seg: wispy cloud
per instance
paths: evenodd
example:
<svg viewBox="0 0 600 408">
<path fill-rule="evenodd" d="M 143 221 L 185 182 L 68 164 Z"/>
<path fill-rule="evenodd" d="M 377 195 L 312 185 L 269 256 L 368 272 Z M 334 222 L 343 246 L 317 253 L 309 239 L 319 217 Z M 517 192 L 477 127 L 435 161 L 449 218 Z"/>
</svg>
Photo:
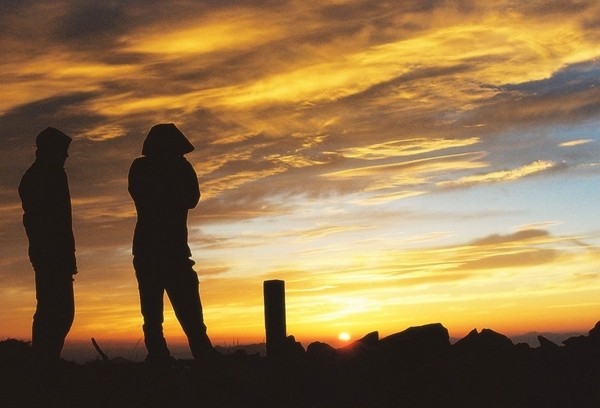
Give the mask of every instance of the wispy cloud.
<svg viewBox="0 0 600 408">
<path fill-rule="evenodd" d="M 347 158 L 351 158 L 369 160 L 378 160 L 387 158 L 400 157 L 428 153 L 445 149 L 463 147 L 475 144 L 479 142 L 479 138 L 472 138 L 461 140 L 453 140 L 429 138 L 430 139 L 415 139 L 391 141 L 363 147 L 357 147 L 342 149 L 336 152 Z"/>
<path fill-rule="evenodd" d="M 530 164 L 517 169 L 511 170 L 496 171 L 489 173 L 462 177 L 456 180 L 439 182 L 437 186 L 444 187 L 451 187 L 468 186 L 481 183 L 502 182 L 514 181 L 527 176 L 545 171 L 555 166 L 555 162 L 539 160 Z"/>
<path fill-rule="evenodd" d="M 581 139 L 579 140 L 574 140 L 566 142 L 559 144 L 560 147 L 570 147 L 587 144 L 594 141 L 591 139 Z"/>
</svg>

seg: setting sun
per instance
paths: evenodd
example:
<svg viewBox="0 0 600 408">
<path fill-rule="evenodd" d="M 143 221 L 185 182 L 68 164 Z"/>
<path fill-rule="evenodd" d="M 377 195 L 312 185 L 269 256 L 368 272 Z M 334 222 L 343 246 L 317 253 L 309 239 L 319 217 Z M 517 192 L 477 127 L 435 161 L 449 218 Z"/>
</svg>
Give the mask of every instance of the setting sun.
<svg viewBox="0 0 600 408">
<path fill-rule="evenodd" d="M 343 342 L 349 341 L 351 337 L 349 333 L 343 332 L 339 334 L 338 339 L 341 341 L 345 341 Z"/>
</svg>

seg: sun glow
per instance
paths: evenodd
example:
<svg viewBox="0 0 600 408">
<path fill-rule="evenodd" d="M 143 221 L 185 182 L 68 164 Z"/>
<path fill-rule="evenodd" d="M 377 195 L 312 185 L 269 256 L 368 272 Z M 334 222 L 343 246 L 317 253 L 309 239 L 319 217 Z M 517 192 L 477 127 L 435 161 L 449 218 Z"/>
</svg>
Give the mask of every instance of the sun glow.
<svg viewBox="0 0 600 408">
<path fill-rule="evenodd" d="M 339 334 L 338 339 L 341 341 L 345 342 L 349 341 L 351 337 L 349 333 L 345 332 L 343 332 Z"/>
</svg>

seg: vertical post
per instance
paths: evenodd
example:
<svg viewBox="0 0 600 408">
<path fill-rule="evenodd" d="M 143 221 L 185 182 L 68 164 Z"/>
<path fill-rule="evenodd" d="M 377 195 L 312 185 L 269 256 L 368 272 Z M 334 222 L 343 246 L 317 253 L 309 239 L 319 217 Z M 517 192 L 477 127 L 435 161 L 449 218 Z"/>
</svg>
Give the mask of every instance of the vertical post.
<svg viewBox="0 0 600 408">
<path fill-rule="evenodd" d="M 286 339 L 286 321 L 285 298 L 285 282 L 281 280 L 264 281 L 263 287 L 264 295 L 265 329 L 266 329 L 267 356 L 275 356 L 281 353 Z"/>
</svg>

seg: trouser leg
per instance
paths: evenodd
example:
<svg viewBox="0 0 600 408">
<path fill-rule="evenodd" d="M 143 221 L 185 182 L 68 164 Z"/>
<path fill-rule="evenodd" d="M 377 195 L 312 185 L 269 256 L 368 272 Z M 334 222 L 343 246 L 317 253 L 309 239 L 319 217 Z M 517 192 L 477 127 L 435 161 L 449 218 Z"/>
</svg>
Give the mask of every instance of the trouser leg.
<svg viewBox="0 0 600 408">
<path fill-rule="evenodd" d="M 213 349 L 211 342 L 207 334 L 207 329 L 203 320 L 203 314 L 199 291 L 199 284 L 198 277 L 195 271 L 190 266 L 184 268 L 173 275 L 173 279 L 169 279 L 166 290 L 176 315 L 188 340 L 192 354 L 196 360 L 206 357 Z"/>
<path fill-rule="evenodd" d="M 37 268 L 35 276 L 37 305 L 33 320 L 32 335 L 32 349 L 38 364 L 47 365 L 55 364 L 59 360 L 65 339 L 72 325 L 74 318 L 74 304 L 73 281 L 72 275 Z"/>
<path fill-rule="evenodd" d="M 136 268 L 136 274 L 140 298 L 141 311 L 143 318 L 143 330 L 145 343 L 148 353 L 147 360 L 157 360 L 169 358 L 170 354 L 163 332 L 163 310 L 164 304 L 163 300 L 164 294 L 164 289 L 161 282 L 154 276 L 145 273 Z"/>
</svg>

